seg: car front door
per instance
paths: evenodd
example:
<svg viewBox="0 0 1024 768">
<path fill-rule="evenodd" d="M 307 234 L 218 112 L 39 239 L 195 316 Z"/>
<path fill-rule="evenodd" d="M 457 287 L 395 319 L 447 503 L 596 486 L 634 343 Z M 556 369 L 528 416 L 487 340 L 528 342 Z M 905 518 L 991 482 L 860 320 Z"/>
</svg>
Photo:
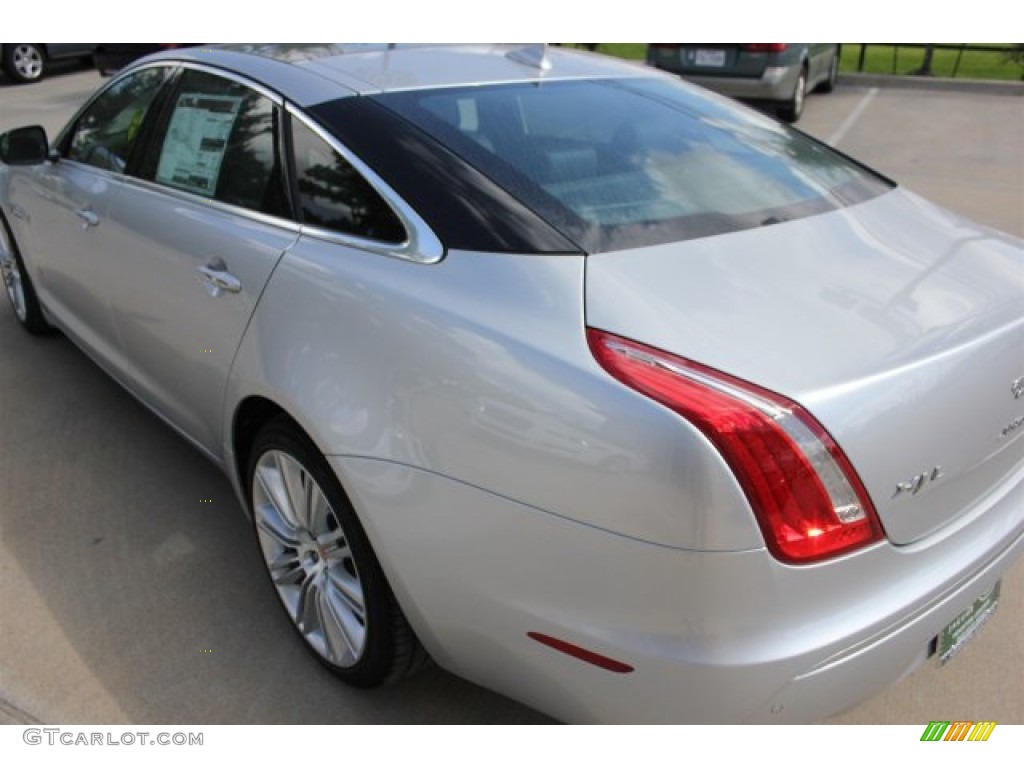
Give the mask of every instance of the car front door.
<svg viewBox="0 0 1024 768">
<path fill-rule="evenodd" d="M 123 368 L 114 320 L 110 308 L 109 284 L 115 279 L 107 216 L 112 201 L 118 194 L 124 174 L 150 110 L 172 70 L 160 67 L 136 72 L 115 81 L 88 104 L 55 144 L 60 159 L 35 167 L 27 185 L 20 186 L 11 198 L 25 222 L 25 243 L 36 273 L 35 281 L 43 303 L 66 329 L 113 373 L 120 376 Z"/>
<path fill-rule="evenodd" d="M 111 287 L 113 310 L 136 394 L 208 453 L 219 456 L 221 445 L 221 411 L 226 379 L 243 333 L 275 265 L 298 236 L 298 225 L 292 222 L 284 172 L 281 103 L 275 96 L 238 80 L 186 65 L 165 109 L 141 165 L 110 212 L 108 225 L 117 283 Z"/>
</svg>

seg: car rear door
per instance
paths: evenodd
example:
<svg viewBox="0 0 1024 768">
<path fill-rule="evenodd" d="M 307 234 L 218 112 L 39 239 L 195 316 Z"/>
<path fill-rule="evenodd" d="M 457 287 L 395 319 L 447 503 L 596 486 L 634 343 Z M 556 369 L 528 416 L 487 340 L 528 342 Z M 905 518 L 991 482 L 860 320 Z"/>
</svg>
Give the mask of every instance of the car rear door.
<svg viewBox="0 0 1024 768">
<path fill-rule="evenodd" d="M 187 64 L 165 109 L 146 156 L 109 215 L 108 227 L 115 270 L 111 291 L 113 310 L 136 394 L 210 454 L 219 454 L 222 399 L 227 375 L 242 336 L 265 285 L 283 253 L 297 238 L 298 227 L 291 219 L 284 174 L 281 99 L 255 85 Z"/>
</svg>

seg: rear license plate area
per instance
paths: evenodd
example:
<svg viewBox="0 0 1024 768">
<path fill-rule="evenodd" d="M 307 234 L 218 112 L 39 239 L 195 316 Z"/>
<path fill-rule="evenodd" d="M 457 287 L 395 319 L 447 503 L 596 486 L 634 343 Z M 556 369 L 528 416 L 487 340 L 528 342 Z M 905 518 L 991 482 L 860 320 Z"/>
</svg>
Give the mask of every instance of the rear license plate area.
<svg viewBox="0 0 1024 768">
<path fill-rule="evenodd" d="M 974 600 L 972 604 L 965 608 L 937 637 L 937 651 L 940 667 L 953 658 L 993 615 L 997 607 L 1002 582 L 997 582 L 988 592 Z"/>
</svg>

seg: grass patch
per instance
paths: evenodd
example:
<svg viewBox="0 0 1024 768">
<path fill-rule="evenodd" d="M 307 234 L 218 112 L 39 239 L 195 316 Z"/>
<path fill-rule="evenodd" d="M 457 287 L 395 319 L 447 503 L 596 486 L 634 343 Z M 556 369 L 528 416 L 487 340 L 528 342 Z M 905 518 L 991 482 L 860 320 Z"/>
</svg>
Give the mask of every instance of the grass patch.
<svg viewBox="0 0 1024 768">
<path fill-rule="evenodd" d="M 957 51 L 935 50 L 932 67 L 933 74 L 938 77 L 953 77 L 954 69 L 958 78 L 1017 80 L 1024 78 L 1024 67 L 1007 59 L 1004 53 L 997 51 L 964 51 L 961 55 Z M 875 74 L 911 74 L 920 68 L 924 55 L 924 49 L 870 44 L 865 59 L 864 72 Z M 647 43 L 599 43 L 596 50 L 601 53 L 631 60 L 644 60 Z M 856 72 L 861 45 L 854 43 L 843 44 L 840 67 L 842 72 Z M 565 46 L 583 48 L 586 44 L 566 42 Z M 999 48 L 1010 44 L 992 44 Z"/>
<path fill-rule="evenodd" d="M 968 78 L 1006 80 L 1020 80 L 1024 71 L 1020 65 L 1007 60 L 1005 54 L 999 51 L 967 51 L 935 50 L 932 64 L 932 73 L 938 77 L 951 77 Z M 924 49 L 871 44 L 867 47 L 863 72 L 875 74 L 893 74 L 904 75 L 913 74 L 921 67 L 924 57 Z M 861 44 L 845 44 L 842 49 L 840 68 L 842 72 L 857 72 L 861 48 Z"/>
<path fill-rule="evenodd" d="M 644 60 L 646 52 L 647 43 L 598 43 L 596 51 L 603 54 L 610 55 L 629 60 Z M 588 44 L 577 43 L 573 44 L 565 43 L 565 47 L 576 47 L 581 48 Z"/>
</svg>

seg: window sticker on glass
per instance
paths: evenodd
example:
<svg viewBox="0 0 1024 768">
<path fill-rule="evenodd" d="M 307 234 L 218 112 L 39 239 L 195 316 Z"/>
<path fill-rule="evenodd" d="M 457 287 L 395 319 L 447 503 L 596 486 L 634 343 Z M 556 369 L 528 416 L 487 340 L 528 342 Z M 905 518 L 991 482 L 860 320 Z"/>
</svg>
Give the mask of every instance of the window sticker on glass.
<svg viewBox="0 0 1024 768">
<path fill-rule="evenodd" d="M 222 163 L 230 136 L 238 114 L 243 97 L 235 96 L 184 93 L 180 96 L 170 122 L 160 157 L 156 177 L 158 182 L 206 196 L 214 196 Z"/>
</svg>

